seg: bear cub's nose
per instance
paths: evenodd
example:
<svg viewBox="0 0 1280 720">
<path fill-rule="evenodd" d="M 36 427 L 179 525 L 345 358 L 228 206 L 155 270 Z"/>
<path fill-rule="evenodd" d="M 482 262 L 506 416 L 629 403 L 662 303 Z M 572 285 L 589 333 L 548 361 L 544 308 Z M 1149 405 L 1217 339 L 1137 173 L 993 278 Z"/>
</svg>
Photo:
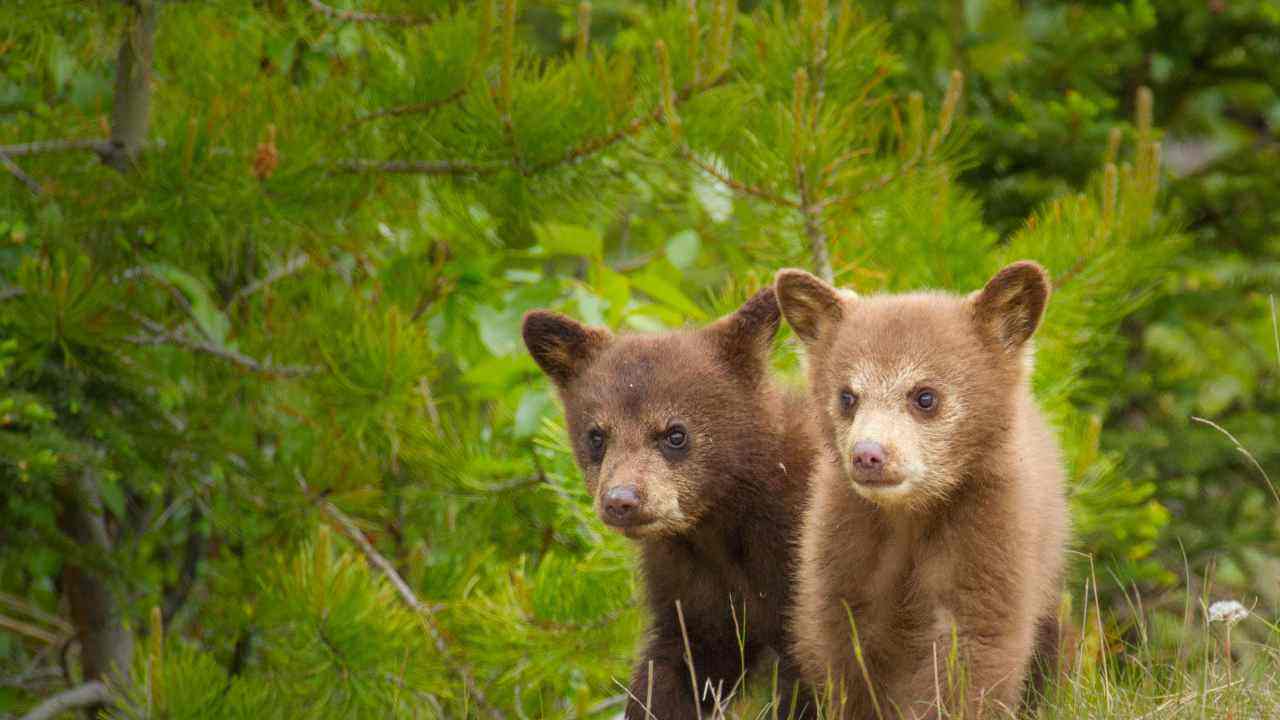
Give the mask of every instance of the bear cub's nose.
<svg viewBox="0 0 1280 720">
<path fill-rule="evenodd" d="M 873 471 L 882 470 L 885 462 L 885 451 L 882 445 L 875 441 L 859 440 L 852 447 L 853 464 L 860 470 Z"/>
<path fill-rule="evenodd" d="M 604 509 L 611 519 L 618 521 L 625 521 L 638 508 L 640 503 L 637 489 L 633 485 L 613 487 L 606 492 L 603 499 Z"/>
</svg>

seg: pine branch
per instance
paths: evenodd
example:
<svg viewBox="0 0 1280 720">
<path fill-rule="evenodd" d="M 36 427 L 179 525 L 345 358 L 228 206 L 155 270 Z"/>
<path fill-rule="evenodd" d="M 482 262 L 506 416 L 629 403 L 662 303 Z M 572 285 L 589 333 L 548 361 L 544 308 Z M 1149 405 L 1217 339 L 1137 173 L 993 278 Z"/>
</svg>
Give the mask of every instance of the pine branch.
<svg viewBox="0 0 1280 720">
<path fill-rule="evenodd" d="M 396 174 L 416 174 L 441 176 L 456 175 L 483 176 L 493 174 L 509 165 L 504 162 L 477 163 L 462 161 L 379 161 L 363 159 L 338 161 L 337 168 L 343 172 L 359 174 L 373 172 Z"/>
<path fill-rule="evenodd" d="M 778 206 L 794 208 L 800 207 L 797 202 L 772 193 L 765 189 L 757 186 L 748 185 L 736 180 L 717 169 L 712 165 L 701 160 L 687 147 L 682 152 L 691 163 L 729 188 L 743 194 L 757 197 Z"/>
<path fill-rule="evenodd" d="M 321 370 L 316 366 L 299 366 L 277 365 L 263 362 L 239 352 L 216 344 L 210 341 L 195 339 L 178 330 L 171 331 L 154 321 L 134 313 L 129 313 L 152 334 L 148 335 L 133 335 L 123 338 L 128 342 L 141 346 L 171 345 L 217 357 L 254 372 L 269 376 L 287 378 L 315 374 Z"/>
<path fill-rule="evenodd" d="M 346 126 L 347 130 L 365 123 L 388 117 L 396 117 L 411 114 L 427 114 L 459 100 L 467 94 L 467 87 L 461 87 L 445 96 L 440 98 L 428 101 L 397 106 L 373 112 L 357 118 Z"/>
<path fill-rule="evenodd" d="M 454 657 L 453 652 L 436 622 L 433 609 L 421 601 L 391 563 L 377 551 L 354 522 L 335 506 L 319 495 L 313 499 L 321 510 L 338 528 L 344 535 L 358 546 L 372 565 L 382 572 L 406 604 L 422 618 L 437 651 L 447 664 L 451 664 L 466 686 L 475 703 L 491 717 L 500 720 L 504 715 L 491 705 L 475 679 L 470 667 L 464 662 Z M 312 497 L 310 489 L 300 472 L 296 478 L 305 496 Z"/>
<path fill-rule="evenodd" d="M 39 183 L 29 176 L 2 151 L 0 151 L 0 166 L 2 166 L 12 175 L 26 186 L 33 194 L 38 195 L 42 194 L 43 190 Z"/>
<path fill-rule="evenodd" d="M 351 22 L 369 22 L 408 25 L 426 25 L 434 22 L 435 18 L 418 16 L 396 15 L 338 9 L 318 0 L 306 0 L 312 9 L 319 13 L 336 20 Z"/>
<path fill-rule="evenodd" d="M 661 120 L 664 108 L 659 104 L 652 112 L 636 118 L 619 128 L 602 136 L 589 139 L 572 148 L 562 156 L 537 163 L 529 167 L 523 167 L 516 156 L 507 161 L 474 162 L 453 160 L 431 161 L 380 161 L 364 159 L 341 160 L 336 164 L 339 170 L 350 173 L 380 172 L 394 174 L 415 174 L 445 176 L 483 176 L 493 174 L 507 168 L 512 168 L 527 176 L 549 171 L 559 166 L 572 163 L 600 152 L 628 137 L 636 135 Z M 688 85 L 675 95 L 675 104 L 680 105 L 702 93 L 725 84 L 728 79 L 727 71 L 711 81 L 698 85 Z M 513 137 L 507 137 L 508 144 L 514 142 Z"/>
<path fill-rule="evenodd" d="M 102 682 L 94 681 L 65 691 L 47 699 L 23 716 L 20 720 L 50 720 L 62 714 L 76 709 L 105 704 L 111 701 L 111 696 L 106 686 Z"/>
</svg>

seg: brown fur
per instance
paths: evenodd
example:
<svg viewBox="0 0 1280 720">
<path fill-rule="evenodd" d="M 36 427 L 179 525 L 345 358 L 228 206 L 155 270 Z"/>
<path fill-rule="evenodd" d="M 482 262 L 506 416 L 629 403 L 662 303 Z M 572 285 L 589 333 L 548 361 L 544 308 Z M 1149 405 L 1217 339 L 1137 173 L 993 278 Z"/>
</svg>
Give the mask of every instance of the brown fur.
<svg viewBox="0 0 1280 720">
<path fill-rule="evenodd" d="M 799 583 L 794 620 L 797 656 L 806 675 L 816 683 L 831 681 L 848 692 L 847 702 L 828 714 L 848 718 L 886 717 L 937 717 L 939 704 L 972 719 L 999 705 L 1016 708 L 1036 645 L 1052 659 L 1068 524 L 1060 450 L 1031 395 L 1029 339 L 1039 322 L 1049 293 L 1046 274 L 1034 263 L 1017 263 L 1000 272 L 982 291 L 966 296 L 932 293 L 854 298 L 801 271 L 780 271 L 777 286 L 783 314 L 807 346 L 811 391 L 824 436 L 840 462 L 818 468 L 802 534 Z M 884 446 L 882 471 L 850 460 L 853 442 L 871 439 Z M 958 644 L 963 696 L 948 690 L 948 665 L 954 631 Z M 926 388 L 937 398 L 933 410 L 923 411 L 915 401 Z M 865 672 L 853 653 L 850 616 L 863 652 Z M 858 399 L 847 412 L 839 394 L 849 388 Z"/>
<path fill-rule="evenodd" d="M 798 526 L 812 464 L 822 448 L 802 393 L 781 393 L 768 379 L 769 349 L 781 320 L 772 288 L 760 292 L 738 311 L 701 330 L 613 337 L 606 329 L 587 328 L 564 316 L 536 310 L 525 317 L 524 342 L 545 372 L 557 383 L 574 451 L 601 520 L 611 522 L 603 501 L 609 489 L 626 486 L 637 490 L 644 524 L 621 529 L 638 542 L 652 625 L 629 687 L 634 698 L 647 698 L 649 662 L 653 668 L 651 713 L 660 720 L 692 718 L 697 714 L 675 602 L 680 601 L 703 708 L 711 707 L 707 684 L 728 695 L 744 668 L 749 672 L 770 649 L 779 656 L 779 692 L 789 694 L 797 676 L 784 621 L 792 596 Z M 688 435 L 687 451 L 678 454 L 662 444 L 673 423 L 683 425 Z M 646 717 L 640 703 L 632 699 L 625 715 L 634 720 Z M 593 427 L 607 436 L 602 452 L 590 446 Z"/>
</svg>

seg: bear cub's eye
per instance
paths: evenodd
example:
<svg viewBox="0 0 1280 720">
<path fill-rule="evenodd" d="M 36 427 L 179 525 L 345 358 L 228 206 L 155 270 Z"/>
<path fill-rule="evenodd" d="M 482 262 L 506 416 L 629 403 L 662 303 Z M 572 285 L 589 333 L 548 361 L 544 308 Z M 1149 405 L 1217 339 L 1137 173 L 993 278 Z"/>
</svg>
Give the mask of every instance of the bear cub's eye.
<svg viewBox="0 0 1280 720">
<path fill-rule="evenodd" d="M 688 444 L 689 439 L 687 429 L 682 425 L 677 424 L 668 428 L 663 438 L 663 443 L 666 448 L 673 450 L 684 450 Z"/>
<path fill-rule="evenodd" d="M 605 436 L 604 431 L 598 428 L 593 428 L 587 432 L 587 438 L 589 446 L 593 449 L 598 449 L 604 446 Z"/>
<path fill-rule="evenodd" d="M 845 414 L 849 414 L 856 406 L 858 398 L 851 390 L 845 389 L 839 393 L 839 400 L 841 409 Z"/>
<path fill-rule="evenodd" d="M 916 393 L 914 400 L 916 407 L 923 411 L 929 412 L 935 409 L 938 403 L 937 397 L 934 391 L 926 388 Z"/>
</svg>

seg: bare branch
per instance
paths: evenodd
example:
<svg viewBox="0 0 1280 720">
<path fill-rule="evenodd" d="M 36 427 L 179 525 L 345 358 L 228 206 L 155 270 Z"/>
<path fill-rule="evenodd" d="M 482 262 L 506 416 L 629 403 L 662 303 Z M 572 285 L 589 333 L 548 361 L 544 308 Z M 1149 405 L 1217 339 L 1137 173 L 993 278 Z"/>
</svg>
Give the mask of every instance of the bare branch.
<svg viewBox="0 0 1280 720">
<path fill-rule="evenodd" d="M 434 22 L 436 18 L 415 16 L 395 15 L 338 9 L 318 0 L 306 0 L 312 9 L 326 16 L 336 20 L 352 22 L 376 22 L 405 25 L 425 25 Z"/>
<path fill-rule="evenodd" d="M 97 138 L 81 138 L 77 139 L 60 139 L 36 141 L 13 145 L 0 146 L 0 153 L 12 158 L 38 154 L 81 151 L 90 150 L 101 156 L 111 153 L 113 149 L 112 143 L 108 140 Z"/>
<path fill-rule="evenodd" d="M 171 345 L 217 357 L 257 373 L 281 378 L 303 376 L 317 373 L 321 369 L 316 366 L 298 366 L 276 365 L 263 362 L 232 349 L 226 348 L 209 341 L 192 338 L 179 330 L 170 331 L 162 325 L 150 319 L 131 312 L 130 314 L 152 334 L 148 335 L 135 335 L 124 337 L 126 341 L 139 346 L 148 346 Z"/>
<path fill-rule="evenodd" d="M 225 310 L 228 311 L 239 302 L 271 285 L 280 280 L 301 270 L 307 266 L 310 260 L 309 256 L 305 254 L 298 254 L 282 265 L 272 270 L 264 277 L 251 283 L 236 291 L 227 303 Z"/>
<path fill-rule="evenodd" d="M 38 195 L 42 194 L 43 190 L 40 184 L 28 175 L 17 165 L 2 151 L 0 151 L 0 166 L 2 166 L 12 175 L 26 186 L 33 194 Z"/>
<path fill-rule="evenodd" d="M 110 702 L 111 696 L 106 686 L 102 682 L 94 681 L 65 691 L 47 699 L 22 717 L 21 720 L 50 720 L 64 713 L 75 709 L 104 704 Z"/>
<path fill-rule="evenodd" d="M 181 334 L 175 333 L 159 336 L 132 335 L 124 339 L 130 343 L 141 346 L 172 345 L 217 357 L 256 373 L 283 378 L 304 376 L 318 373 L 321 369 L 316 366 L 294 366 L 265 363 L 237 351 L 219 346 L 207 341 L 193 339 Z"/>
<path fill-rule="evenodd" d="M 12 286 L 8 287 L 0 288 L 0 302 L 15 298 L 20 297 L 26 293 L 26 289 L 16 286 Z"/>
<path fill-rule="evenodd" d="M 338 528 L 344 535 L 358 546 L 372 565 L 382 572 L 408 606 L 421 617 L 437 651 L 462 679 L 475 703 L 492 717 L 500 720 L 504 715 L 491 705 L 477 683 L 469 666 L 460 659 L 453 657 L 452 650 L 436 623 L 433 609 L 421 601 L 388 560 L 376 550 L 363 533 L 342 511 L 322 497 L 315 497 L 315 501 L 322 511 Z M 312 498 L 312 493 L 304 478 L 298 473 L 297 480 L 304 494 Z"/>
</svg>

